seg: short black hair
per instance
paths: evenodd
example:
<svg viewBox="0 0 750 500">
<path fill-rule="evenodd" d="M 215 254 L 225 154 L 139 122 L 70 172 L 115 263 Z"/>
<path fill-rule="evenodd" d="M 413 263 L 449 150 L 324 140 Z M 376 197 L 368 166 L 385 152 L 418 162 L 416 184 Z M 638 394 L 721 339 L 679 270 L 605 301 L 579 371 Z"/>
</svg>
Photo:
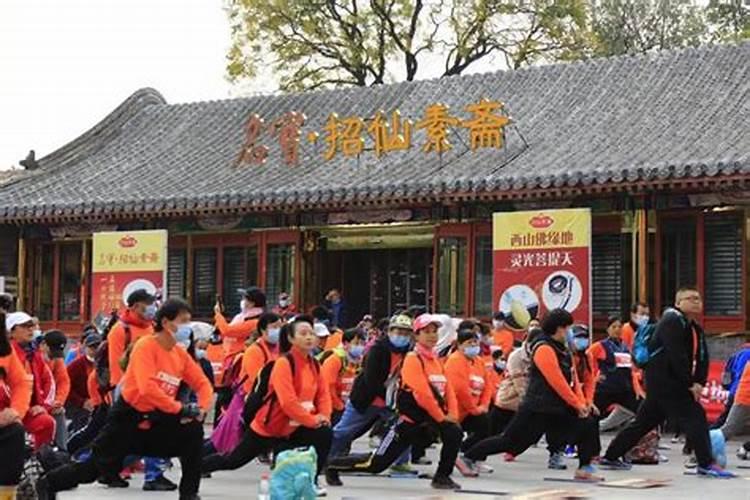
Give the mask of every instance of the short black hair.
<svg viewBox="0 0 750 500">
<path fill-rule="evenodd" d="M 495 320 L 501 321 L 505 321 L 505 315 L 502 311 L 498 311 L 493 315 L 492 319 Z"/>
<path fill-rule="evenodd" d="M 365 341 L 367 337 L 365 332 L 359 328 L 354 328 L 345 330 L 343 334 L 342 341 L 348 343 L 356 339 L 361 339 L 359 340 Z"/>
<path fill-rule="evenodd" d="M 527 344 L 532 345 L 542 336 L 544 335 L 544 331 L 539 327 L 534 327 L 527 332 L 526 340 Z"/>
<path fill-rule="evenodd" d="M 413 305 L 408 307 L 404 314 L 408 315 L 413 319 L 415 319 L 421 315 L 427 313 L 427 307 L 422 305 Z"/>
<path fill-rule="evenodd" d="M 188 303 L 181 299 L 174 298 L 166 300 L 157 311 L 154 318 L 155 327 L 155 331 L 163 331 L 162 320 L 165 319 L 172 321 L 179 315 L 184 312 L 192 314 L 192 310 Z"/>
<path fill-rule="evenodd" d="M 270 312 L 271 313 L 264 313 L 259 317 L 257 328 L 260 333 L 261 331 L 265 332 L 270 324 L 277 322 L 281 320 L 281 318 L 278 314 Z"/>
<path fill-rule="evenodd" d="M 477 334 L 471 329 L 459 329 L 457 336 L 457 344 L 462 344 L 468 341 L 477 339 Z"/>
<path fill-rule="evenodd" d="M 131 307 L 137 303 L 145 303 L 149 305 L 155 303 L 156 297 L 148 292 L 146 289 L 137 289 L 128 295 L 126 303 L 128 307 Z"/>
<path fill-rule="evenodd" d="M 461 330 L 472 330 L 477 327 L 477 322 L 473 320 L 464 320 L 459 323 L 457 330 L 458 328 L 459 332 Z"/>
<path fill-rule="evenodd" d="M 609 328 L 613 324 L 618 321 L 622 323 L 622 318 L 618 315 L 610 315 L 607 320 L 607 328 Z"/>
<path fill-rule="evenodd" d="M 290 335 L 292 331 L 290 323 L 285 323 L 282 327 L 280 331 L 279 340 L 279 349 L 281 353 L 285 353 L 291 351 L 291 344 Z"/>
<path fill-rule="evenodd" d="M 296 329 L 299 324 L 303 323 L 307 323 L 311 326 L 314 326 L 316 320 L 312 316 L 308 315 L 299 315 L 293 319 L 290 323 L 291 329 L 290 336 L 296 334 Z"/>
<path fill-rule="evenodd" d="M 266 296 L 263 290 L 258 287 L 250 287 L 242 291 L 242 296 L 253 302 L 256 307 L 264 308 L 266 305 Z"/>
<path fill-rule="evenodd" d="M 491 329 L 489 325 L 485 323 L 481 322 L 478 323 L 478 324 L 480 328 L 482 336 L 486 336 L 490 334 L 491 334 Z"/>
<path fill-rule="evenodd" d="M 14 300 L 12 295 L 8 293 L 2 293 L 0 296 L 0 310 L 8 312 L 13 312 L 14 304 Z"/>
<path fill-rule="evenodd" d="M 327 307 L 320 305 L 314 307 L 311 311 L 311 315 L 314 320 L 322 321 L 331 320 L 332 316 L 331 313 Z"/>
<path fill-rule="evenodd" d="M 10 341 L 6 327 L 6 318 L 5 313 L 0 313 L 0 356 L 6 356 L 12 353 Z"/>
<path fill-rule="evenodd" d="M 639 307 L 650 309 L 650 306 L 646 303 L 642 301 L 641 301 L 634 303 L 631 307 L 630 312 L 632 313 L 636 313 Z"/>
<path fill-rule="evenodd" d="M 541 327 L 545 334 L 550 336 L 555 335 L 559 327 L 566 328 L 571 326 L 575 322 L 570 312 L 564 309 L 558 308 L 550 311 L 544 316 L 541 322 Z"/>
</svg>

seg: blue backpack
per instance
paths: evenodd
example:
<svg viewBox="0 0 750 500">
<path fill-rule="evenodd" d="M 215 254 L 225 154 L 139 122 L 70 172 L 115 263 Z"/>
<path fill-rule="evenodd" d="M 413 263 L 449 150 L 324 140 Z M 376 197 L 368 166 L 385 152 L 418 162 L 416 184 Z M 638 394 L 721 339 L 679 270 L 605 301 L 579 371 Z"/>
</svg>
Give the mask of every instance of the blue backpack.
<svg viewBox="0 0 750 500">
<path fill-rule="evenodd" d="M 657 323 L 650 323 L 639 326 L 636 332 L 633 344 L 632 353 L 633 361 L 637 367 L 642 369 L 658 354 L 663 350 L 663 346 L 656 347 L 654 339 Z M 664 313 L 663 317 L 669 314 L 676 314 L 681 320 L 686 328 L 687 324 L 683 315 L 674 309 L 667 309 Z"/>
<path fill-rule="evenodd" d="M 311 447 L 285 450 L 276 456 L 275 463 L 270 482 L 270 500 L 315 500 L 317 496 L 315 486 L 315 482 L 317 463 L 317 455 L 315 449 Z"/>
</svg>

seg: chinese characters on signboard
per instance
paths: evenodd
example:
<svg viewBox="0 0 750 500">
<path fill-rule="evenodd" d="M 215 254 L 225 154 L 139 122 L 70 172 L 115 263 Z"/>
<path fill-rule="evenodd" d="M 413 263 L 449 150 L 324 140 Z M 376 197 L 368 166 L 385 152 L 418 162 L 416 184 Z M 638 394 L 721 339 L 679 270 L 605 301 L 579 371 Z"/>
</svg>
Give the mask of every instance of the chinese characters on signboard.
<svg viewBox="0 0 750 500">
<path fill-rule="evenodd" d="M 321 131 L 309 131 L 304 137 L 309 144 L 320 144 L 322 148 L 322 158 L 327 161 L 339 155 L 346 157 L 356 157 L 365 151 L 368 145 L 378 158 L 391 152 L 411 149 L 415 131 L 424 131 L 425 141 L 419 146 L 423 152 L 443 154 L 453 148 L 448 135 L 453 128 L 467 129 L 469 137 L 469 149 L 474 150 L 485 148 L 502 149 L 504 142 L 504 128 L 512 122 L 503 112 L 504 103 L 484 99 L 465 107 L 464 111 L 470 115 L 467 120 L 452 114 L 448 106 L 441 104 L 429 105 L 418 120 L 404 119 L 397 109 L 388 115 L 380 110 L 371 119 L 358 116 L 339 117 L 335 112 L 329 115 Z M 285 114 L 268 124 L 258 114 L 251 114 L 245 125 L 243 146 L 237 161 L 237 165 L 261 165 L 267 161 L 269 153 L 268 140 L 275 140 L 279 145 L 284 163 L 288 165 L 297 165 L 299 161 L 299 149 L 306 117 L 302 113 L 291 112 Z"/>
<path fill-rule="evenodd" d="M 167 231 L 160 230 L 152 231 L 112 232 L 93 233 L 92 294 L 92 318 L 109 315 L 112 310 L 124 308 L 128 294 L 138 289 L 145 289 L 151 294 L 162 295 L 166 285 Z"/>
<path fill-rule="evenodd" d="M 572 314 L 576 323 L 591 325 L 590 250 L 591 218 L 589 209 L 567 209 L 563 210 L 499 213 L 493 215 L 493 300 L 497 308 L 505 314 L 507 325 L 518 331 L 525 330 L 531 319 L 541 318 L 546 311 L 558 308 L 566 309 Z"/>
</svg>

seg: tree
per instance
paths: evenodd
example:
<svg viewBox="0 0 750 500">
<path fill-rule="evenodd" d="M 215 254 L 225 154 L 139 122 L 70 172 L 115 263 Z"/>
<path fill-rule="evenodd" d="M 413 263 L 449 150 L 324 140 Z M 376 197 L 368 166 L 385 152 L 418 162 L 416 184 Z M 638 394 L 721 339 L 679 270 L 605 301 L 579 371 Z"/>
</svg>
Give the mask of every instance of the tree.
<svg viewBox="0 0 750 500">
<path fill-rule="evenodd" d="M 607 56 L 625 54 L 644 53 L 655 50 L 671 49 L 689 46 L 698 46 L 706 41 L 707 29 L 704 10 L 691 0 L 594 0 L 591 5 L 591 29 L 593 33 L 593 43 L 590 49 L 595 56 Z"/>
<path fill-rule="evenodd" d="M 711 31 L 712 40 L 722 42 L 729 42 L 750 39 L 750 4 L 744 0 L 710 0 L 707 10 L 707 15 L 709 24 Z"/>
<path fill-rule="evenodd" d="M 440 57 L 443 76 L 460 74 L 473 64 L 491 55 L 503 56 L 508 67 L 516 68 L 541 60 L 569 59 L 579 56 L 586 45 L 586 4 L 583 0 L 229 0 L 228 9 L 233 43 L 228 54 L 228 74 L 231 80 L 256 77 L 259 68 L 269 66 L 279 78 L 282 91 L 312 89 L 325 86 L 370 85 L 417 78 L 421 62 L 434 66 L 432 59 Z"/>
</svg>

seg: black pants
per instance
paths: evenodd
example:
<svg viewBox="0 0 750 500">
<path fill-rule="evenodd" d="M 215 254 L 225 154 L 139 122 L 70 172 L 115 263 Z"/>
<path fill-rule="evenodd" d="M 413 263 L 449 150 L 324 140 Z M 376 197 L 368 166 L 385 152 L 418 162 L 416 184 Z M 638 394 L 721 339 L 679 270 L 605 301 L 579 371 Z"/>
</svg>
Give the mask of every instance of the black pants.
<svg viewBox="0 0 750 500">
<path fill-rule="evenodd" d="M 463 432 L 456 424 L 445 422 L 441 424 L 429 423 L 417 424 L 405 422 L 398 422 L 390 428 L 383 439 L 379 448 L 373 453 L 334 457 L 330 459 L 328 467 L 339 472 L 365 472 L 375 474 L 382 472 L 394 463 L 410 446 L 421 447 L 427 447 L 439 437 L 442 443 L 440 458 L 435 477 L 448 477 L 452 473 L 462 440 Z"/>
<path fill-rule="evenodd" d="M 639 408 L 635 420 L 619 433 L 610 444 L 605 455 L 607 459 L 617 459 L 621 457 L 637 444 L 642 437 L 661 423 L 667 418 L 671 421 L 676 423 L 693 445 L 699 466 L 708 467 L 712 462 L 711 449 L 707 423 L 705 413 L 701 405 L 688 393 L 680 397 L 658 397 L 652 394 L 648 395 Z"/>
<path fill-rule="evenodd" d="M 65 404 L 65 413 L 67 418 L 71 420 L 68 430 L 69 435 L 73 434 L 84 427 L 87 424 L 91 417 L 91 412 L 81 407 L 70 404 Z"/>
<path fill-rule="evenodd" d="M 479 442 L 486 438 L 490 435 L 490 421 L 488 412 L 480 415 L 468 415 L 461 424 L 462 429 L 467 435 L 462 444 L 460 450 L 465 452 Z"/>
<path fill-rule="evenodd" d="M 177 416 L 161 414 L 149 418 L 150 428 L 143 430 L 144 415 L 137 412 L 122 400 L 116 403 L 108 414 L 106 424 L 92 446 L 92 459 L 83 463 L 73 463 L 57 468 L 46 475 L 49 482 L 50 490 L 54 492 L 73 488 L 82 483 L 91 483 L 99 477 L 110 478 L 116 477 L 122 468 L 125 456 L 134 455 L 165 458 L 179 457 L 182 469 L 182 476 L 179 487 L 180 496 L 197 494 L 201 480 L 200 467 L 201 451 L 203 443 L 203 426 L 199 421 L 181 424 Z"/>
<path fill-rule="evenodd" d="M 23 426 L 17 422 L 4 427 L 0 428 L 0 486 L 15 486 L 19 483 L 23 470 L 25 454 L 25 432 Z"/>
<path fill-rule="evenodd" d="M 86 425 L 81 428 L 70 436 L 67 443 L 67 450 L 72 455 L 89 446 L 98 435 L 106 423 L 109 406 L 103 404 L 96 407 L 91 414 L 91 416 Z"/>
<path fill-rule="evenodd" d="M 493 405 L 490 411 L 490 435 L 498 435 L 502 433 L 513 418 L 515 416 L 516 412 L 509 410 L 499 408 Z"/>
<path fill-rule="evenodd" d="M 276 453 L 286 450 L 304 446 L 311 446 L 316 449 L 317 459 L 317 474 L 321 473 L 325 465 L 330 449 L 332 437 L 332 431 L 330 427 L 322 427 L 313 429 L 304 427 L 300 427 L 287 438 L 274 438 L 262 436 L 250 429 L 246 430 L 240 443 L 227 455 L 215 453 L 204 458 L 201 467 L 203 474 L 221 470 L 235 470 L 245 465 L 261 454 L 272 451 Z"/>
<path fill-rule="evenodd" d="M 608 408 L 615 403 L 620 405 L 634 413 L 638 412 L 639 403 L 633 391 L 621 392 L 602 392 L 596 391 L 594 399 L 594 403 L 602 415 L 603 416 L 608 413 Z"/>
<path fill-rule="evenodd" d="M 508 425 L 502 435 L 490 437 L 478 443 L 464 454 L 470 460 L 485 460 L 487 456 L 507 452 L 517 457 L 534 444 L 546 433 L 549 439 L 558 442 L 567 442 L 577 445 L 580 466 L 585 466 L 590 464 L 595 452 L 598 435 L 598 421 L 591 417 L 583 419 L 570 414 L 549 414 L 536 412 L 530 409 L 522 407 Z"/>
</svg>

